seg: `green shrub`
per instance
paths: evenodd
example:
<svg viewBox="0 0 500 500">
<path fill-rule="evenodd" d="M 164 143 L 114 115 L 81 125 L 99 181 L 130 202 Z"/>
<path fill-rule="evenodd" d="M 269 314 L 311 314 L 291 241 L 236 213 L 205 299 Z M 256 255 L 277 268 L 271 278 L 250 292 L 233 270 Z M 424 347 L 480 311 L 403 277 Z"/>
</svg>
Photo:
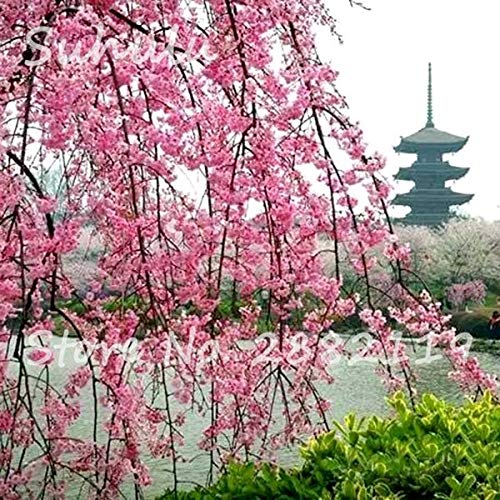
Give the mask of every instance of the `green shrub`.
<svg viewBox="0 0 500 500">
<path fill-rule="evenodd" d="M 396 413 L 395 417 L 386 419 L 372 417 L 366 421 L 357 421 L 352 414 L 347 418 L 344 426 L 337 425 L 337 431 L 324 434 L 313 440 L 302 453 L 305 460 L 302 472 L 308 478 L 314 477 L 338 498 L 384 498 L 395 495 L 400 498 L 500 498 L 500 407 L 493 402 L 491 395 L 487 395 L 478 403 L 467 403 L 463 407 L 457 408 L 431 395 L 424 395 L 414 412 L 410 409 L 403 395 L 398 393 L 390 402 Z"/>
<path fill-rule="evenodd" d="M 424 395 L 415 410 L 411 409 L 403 394 L 398 393 L 390 401 L 395 416 L 386 418 L 372 417 L 361 420 L 350 414 L 343 425 L 336 423 L 335 430 L 312 439 L 301 451 L 303 465 L 299 468 L 286 470 L 268 465 L 231 464 L 215 485 L 178 494 L 177 498 L 189 500 L 222 499 L 353 499 L 420 499 L 443 498 L 500 500 L 500 408 L 488 393 L 479 402 L 469 402 L 458 408 L 431 395 Z M 176 498 L 171 491 L 162 496 L 162 500 Z"/>
<path fill-rule="evenodd" d="M 301 478 L 297 471 L 288 471 L 268 464 L 256 465 L 252 463 L 243 464 L 233 463 L 228 466 L 228 469 L 212 487 L 208 488 L 199 487 L 189 492 L 179 492 L 176 497 L 173 492 L 168 492 L 157 500 L 204 500 L 215 499 L 226 500 L 291 499 L 310 498 L 310 488 L 308 484 L 302 482 Z"/>
</svg>

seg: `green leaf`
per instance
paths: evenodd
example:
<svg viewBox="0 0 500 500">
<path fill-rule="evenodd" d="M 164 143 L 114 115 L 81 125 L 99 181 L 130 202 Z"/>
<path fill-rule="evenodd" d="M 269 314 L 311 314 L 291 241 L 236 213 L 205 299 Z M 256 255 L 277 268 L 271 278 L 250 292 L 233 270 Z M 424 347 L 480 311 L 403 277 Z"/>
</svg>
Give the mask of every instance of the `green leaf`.
<svg viewBox="0 0 500 500">
<path fill-rule="evenodd" d="M 343 495 L 348 499 L 356 499 L 356 490 L 355 485 L 351 480 L 347 480 L 342 484 L 342 488 L 341 490 Z"/>
</svg>

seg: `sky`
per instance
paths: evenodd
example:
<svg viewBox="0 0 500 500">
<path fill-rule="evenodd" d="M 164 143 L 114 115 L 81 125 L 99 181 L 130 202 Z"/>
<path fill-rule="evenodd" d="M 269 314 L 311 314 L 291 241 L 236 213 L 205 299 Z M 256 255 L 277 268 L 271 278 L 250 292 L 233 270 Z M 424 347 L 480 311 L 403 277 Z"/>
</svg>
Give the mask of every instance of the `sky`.
<svg viewBox="0 0 500 500">
<path fill-rule="evenodd" d="M 350 7 L 349 0 L 325 0 L 332 14 L 338 21 L 337 28 L 344 40 L 342 46 L 332 40 L 331 35 L 320 32 L 318 38 L 320 55 L 340 72 L 338 87 L 349 103 L 351 120 L 359 122 L 371 150 L 377 150 L 387 158 L 387 174 L 395 174 L 401 166 L 409 166 L 416 158 L 412 155 L 397 155 L 393 150 L 402 136 L 410 135 L 424 126 L 426 121 L 427 81 L 427 63 L 433 63 L 434 122 L 436 127 L 456 135 L 470 136 L 469 141 L 461 151 L 448 157 L 452 165 L 471 168 L 466 176 L 450 185 L 454 191 L 475 194 L 472 201 L 461 207 L 463 213 L 491 220 L 500 219 L 500 60 L 498 56 L 500 45 L 500 0 L 364 0 L 365 5 L 372 10 Z M 412 183 L 394 183 L 398 193 L 411 189 Z"/>
</svg>

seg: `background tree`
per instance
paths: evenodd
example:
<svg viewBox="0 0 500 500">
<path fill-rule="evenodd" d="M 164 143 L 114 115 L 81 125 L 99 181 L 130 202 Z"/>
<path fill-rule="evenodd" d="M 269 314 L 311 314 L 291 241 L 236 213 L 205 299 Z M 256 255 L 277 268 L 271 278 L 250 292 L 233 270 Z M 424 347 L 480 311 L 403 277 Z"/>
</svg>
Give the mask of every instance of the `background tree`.
<svg viewBox="0 0 500 500">
<path fill-rule="evenodd" d="M 435 230 L 426 227 L 398 226 L 396 231 L 402 242 L 408 242 L 412 249 L 412 269 L 434 290 L 442 290 L 446 287 L 458 283 L 466 283 L 478 279 L 484 282 L 492 292 L 498 292 L 500 285 L 500 224 L 496 222 L 489 222 L 479 219 L 455 219 Z"/>
</svg>

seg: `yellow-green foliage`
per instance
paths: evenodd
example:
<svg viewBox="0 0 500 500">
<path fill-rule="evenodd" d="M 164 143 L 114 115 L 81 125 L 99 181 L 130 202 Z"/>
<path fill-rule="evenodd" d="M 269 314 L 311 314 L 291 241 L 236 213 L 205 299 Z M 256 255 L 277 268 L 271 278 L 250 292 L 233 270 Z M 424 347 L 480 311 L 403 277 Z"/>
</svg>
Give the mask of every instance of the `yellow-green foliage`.
<svg viewBox="0 0 500 500">
<path fill-rule="evenodd" d="M 458 408 L 431 395 L 424 395 L 414 411 L 403 396 L 400 392 L 389 401 L 395 412 L 394 417 L 383 419 L 376 417 L 358 420 L 352 415 L 346 418 L 344 425 L 337 425 L 336 431 L 324 434 L 313 440 L 301 451 L 305 462 L 302 472 L 305 476 L 314 477 L 330 491 L 336 492 L 334 498 L 385 498 L 395 495 L 399 498 L 500 498 L 500 408 L 493 400 L 491 394 L 487 394 L 478 402 L 469 402 Z"/>
<path fill-rule="evenodd" d="M 335 430 L 312 439 L 301 451 L 304 462 L 301 468 L 286 470 L 268 465 L 232 464 L 215 485 L 207 489 L 202 488 L 181 494 L 178 498 L 193 499 L 347 499 L 351 500 L 374 499 L 422 499 L 443 498 L 500 500 L 500 408 L 489 393 L 477 402 L 470 401 L 458 408 L 431 395 L 425 395 L 413 410 L 402 393 L 398 393 L 389 400 L 394 414 L 387 418 L 372 417 L 358 420 L 354 415 L 349 415 L 343 424 L 335 423 Z M 174 498 L 173 493 L 167 493 L 163 498 Z"/>
</svg>

